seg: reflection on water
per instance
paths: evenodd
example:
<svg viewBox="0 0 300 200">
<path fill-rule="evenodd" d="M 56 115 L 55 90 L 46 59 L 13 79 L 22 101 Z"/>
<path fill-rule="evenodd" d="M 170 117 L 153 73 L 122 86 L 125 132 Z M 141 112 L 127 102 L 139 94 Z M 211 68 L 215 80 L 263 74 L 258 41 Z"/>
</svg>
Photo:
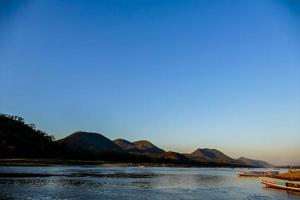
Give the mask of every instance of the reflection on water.
<svg viewBox="0 0 300 200">
<path fill-rule="evenodd" d="M 256 178 L 245 178 L 237 177 L 237 169 L 219 168 L 210 169 L 206 168 L 148 168 L 126 167 L 0 167 L 0 199 L 116 199 L 120 200 L 125 199 L 165 199 L 167 200 L 180 199 L 276 199 L 280 200 L 287 199 L 299 199 L 300 195 L 272 189 L 264 188 Z"/>
</svg>

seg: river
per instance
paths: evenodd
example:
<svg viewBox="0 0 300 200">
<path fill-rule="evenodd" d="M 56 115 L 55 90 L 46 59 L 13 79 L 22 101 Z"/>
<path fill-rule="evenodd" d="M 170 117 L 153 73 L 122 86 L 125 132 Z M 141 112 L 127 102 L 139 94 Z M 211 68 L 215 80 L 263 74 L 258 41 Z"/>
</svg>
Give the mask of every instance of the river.
<svg viewBox="0 0 300 200">
<path fill-rule="evenodd" d="M 40 167 L 6 167 L 2 166 L 0 169 L 0 199 L 101 199 L 106 200 L 111 199 L 126 200 L 124 199 L 167 200 L 176 200 L 182 199 L 186 200 L 229 199 L 274 199 L 278 200 L 293 199 L 300 199 L 300 195 L 296 193 L 292 193 L 281 190 L 266 188 L 260 183 L 258 178 L 244 178 L 237 175 L 241 169 L 223 168 L 178 168 L 156 167 L 115 167 L 85 166 L 62 166 Z"/>
</svg>

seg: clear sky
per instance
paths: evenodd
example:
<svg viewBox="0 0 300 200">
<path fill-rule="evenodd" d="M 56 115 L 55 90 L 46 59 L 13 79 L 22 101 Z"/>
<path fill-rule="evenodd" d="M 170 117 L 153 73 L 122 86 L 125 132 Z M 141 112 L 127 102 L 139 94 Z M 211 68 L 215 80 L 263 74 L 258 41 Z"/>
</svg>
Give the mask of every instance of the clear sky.
<svg viewBox="0 0 300 200">
<path fill-rule="evenodd" d="M 269 0 L 237 1 L 144 0 L 70 1 L 33 1 L 0 1 L 0 112 L 9 114 L 22 116 L 26 121 L 35 123 L 39 129 L 43 130 L 59 139 L 77 130 L 94 131 L 101 133 L 111 139 L 124 138 L 132 141 L 142 139 L 146 139 L 167 150 L 190 152 L 199 147 L 216 148 L 233 157 L 242 156 L 266 160 L 275 163 L 300 164 L 300 1 L 294 0 L 273 1 Z"/>
</svg>

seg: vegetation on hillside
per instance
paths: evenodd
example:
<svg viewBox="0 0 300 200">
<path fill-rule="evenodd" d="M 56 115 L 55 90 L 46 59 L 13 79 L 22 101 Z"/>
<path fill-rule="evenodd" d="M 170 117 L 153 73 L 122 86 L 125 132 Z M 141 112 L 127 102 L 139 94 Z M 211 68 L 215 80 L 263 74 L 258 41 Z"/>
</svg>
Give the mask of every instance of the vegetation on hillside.
<svg viewBox="0 0 300 200">
<path fill-rule="evenodd" d="M 55 138 L 53 136 L 49 135 L 42 131 L 38 130 L 34 124 L 26 124 L 23 118 L 16 116 L 12 116 L 8 115 L 0 114 L 0 157 L 10 158 L 13 157 L 39 158 L 45 157 L 50 158 L 58 157 L 60 153 L 61 147 L 54 142 Z"/>
</svg>

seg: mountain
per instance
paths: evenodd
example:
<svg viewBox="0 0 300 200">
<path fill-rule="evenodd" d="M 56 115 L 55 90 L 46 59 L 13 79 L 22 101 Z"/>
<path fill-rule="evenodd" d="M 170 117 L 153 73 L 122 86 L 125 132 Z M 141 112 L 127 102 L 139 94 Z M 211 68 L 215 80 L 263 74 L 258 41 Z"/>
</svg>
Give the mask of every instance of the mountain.
<svg viewBox="0 0 300 200">
<path fill-rule="evenodd" d="M 139 152 L 139 149 L 132 143 L 124 139 L 117 139 L 113 141 L 113 142 L 124 150 L 128 152 Z"/>
<path fill-rule="evenodd" d="M 168 160 L 169 160 L 182 163 L 187 162 L 191 162 L 192 160 L 186 156 L 182 154 L 176 152 L 168 151 L 169 152 L 165 152 L 161 154 L 161 158 Z"/>
<path fill-rule="evenodd" d="M 124 152 L 120 147 L 110 140 L 102 135 L 98 133 L 86 132 L 79 131 L 74 133 L 70 135 L 65 138 L 58 141 L 61 145 L 62 144 L 75 151 L 82 151 L 94 153 L 108 153 L 112 152 L 116 153 L 120 153 Z"/>
<path fill-rule="evenodd" d="M 36 158 L 47 158 L 60 157 L 64 151 L 59 145 L 53 142 L 54 138 L 41 131 L 36 129 L 34 124 L 26 124 L 23 118 L 17 116 L 13 116 L 2 114 L 0 114 L 0 158 Z"/>
<path fill-rule="evenodd" d="M 113 141 L 116 144 L 124 150 L 131 153 L 138 153 L 142 154 L 146 153 L 151 154 L 160 154 L 165 152 L 165 151 L 152 144 L 151 142 L 144 140 L 142 140 L 134 142 L 130 142 L 124 139 L 117 139 Z"/>
<path fill-rule="evenodd" d="M 244 164 L 248 166 L 257 167 L 262 167 L 266 168 L 271 167 L 273 166 L 265 161 L 252 159 L 251 159 L 243 157 L 241 157 L 237 159 L 242 162 Z"/>
<path fill-rule="evenodd" d="M 191 157 L 196 158 L 202 159 L 205 160 L 209 160 L 221 162 L 233 161 L 234 159 L 226 155 L 222 152 L 218 150 L 214 149 L 210 149 L 206 148 L 203 149 L 199 148 L 190 154 Z"/>
<path fill-rule="evenodd" d="M 137 141 L 133 142 L 134 146 L 139 150 L 139 152 L 143 153 L 160 154 L 165 152 L 165 151 L 152 144 L 151 142 L 144 140 L 139 140 L 141 141 Z"/>
<path fill-rule="evenodd" d="M 200 148 L 188 155 L 188 157 L 201 162 L 212 163 L 220 163 L 233 165 L 242 166 L 245 164 L 240 161 L 235 159 L 234 159 L 226 155 L 222 152 L 216 149 L 210 149 L 206 148 L 202 149 Z"/>
<path fill-rule="evenodd" d="M 225 163 L 243 166 L 258 167 L 271 167 L 272 165 L 264 161 L 251 159 L 241 157 L 238 159 L 234 159 L 226 155 L 220 151 L 215 149 L 209 149 L 207 148 L 201 149 L 200 148 L 198 149 L 190 154 L 189 153 L 189 158 L 190 158 L 201 161 L 221 163 Z"/>
</svg>

